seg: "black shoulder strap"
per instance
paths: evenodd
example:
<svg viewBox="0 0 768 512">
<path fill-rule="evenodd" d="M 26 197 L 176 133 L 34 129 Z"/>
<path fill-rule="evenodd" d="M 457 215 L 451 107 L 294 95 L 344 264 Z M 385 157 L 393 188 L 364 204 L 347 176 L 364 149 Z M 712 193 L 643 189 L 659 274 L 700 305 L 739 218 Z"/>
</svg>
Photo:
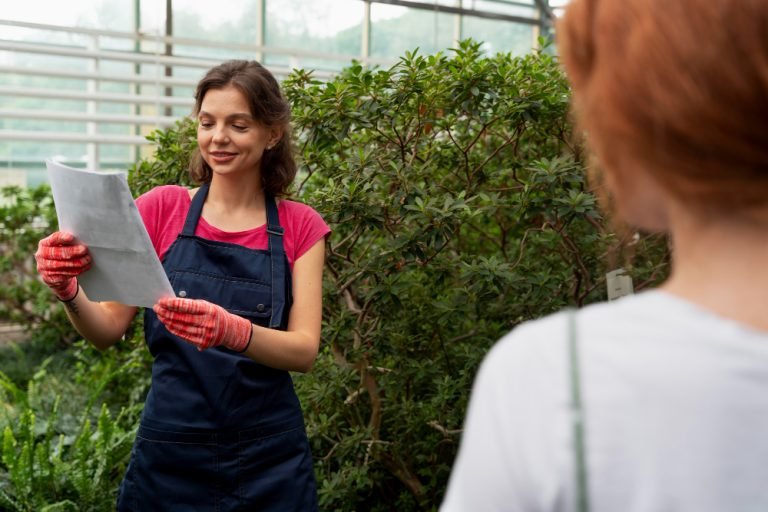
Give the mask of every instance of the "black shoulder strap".
<svg viewBox="0 0 768 512">
<path fill-rule="evenodd" d="M 280 225 L 277 207 L 275 199 L 272 195 L 267 194 L 265 198 L 267 218 L 268 247 L 269 247 L 272 278 L 271 290 L 272 296 L 272 311 L 269 328 L 280 328 L 286 304 L 286 259 L 283 242 L 284 229 Z"/>
<path fill-rule="evenodd" d="M 195 194 L 186 217 L 184 227 L 181 234 L 187 236 L 193 236 L 206 199 L 209 189 L 209 183 L 204 183 Z"/>
</svg>

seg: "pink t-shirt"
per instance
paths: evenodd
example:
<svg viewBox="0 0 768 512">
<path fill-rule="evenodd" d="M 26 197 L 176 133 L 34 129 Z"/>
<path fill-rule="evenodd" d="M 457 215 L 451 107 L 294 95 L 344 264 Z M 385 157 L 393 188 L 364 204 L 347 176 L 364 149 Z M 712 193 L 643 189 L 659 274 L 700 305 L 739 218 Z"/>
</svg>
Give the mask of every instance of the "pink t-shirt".
<svg viewBox="0 0 768 512">
<path fill-rule="evenodd" d="M 158 256 L 161 260 L 182 230 L 191 202 L 188 189 L 177 185 L 165 185 L 156 187 L 136 199 L 136 204 Z M 331 230 L 316 211 L 305 204 L 283 199 L 278 202 L 278 214 L 281 225 L 284 229 L 284 249 L 291 268 L 296 260 L 309 250 L 314 244 L 329 234 Z M 268 249 L 268 240 L 265 225 L 249 230 L 237 232 L 227 232 L 210 225 L 201 215 L 194 234 L 205 239 L 236 244 L 253 249 Z"/>
</svg>

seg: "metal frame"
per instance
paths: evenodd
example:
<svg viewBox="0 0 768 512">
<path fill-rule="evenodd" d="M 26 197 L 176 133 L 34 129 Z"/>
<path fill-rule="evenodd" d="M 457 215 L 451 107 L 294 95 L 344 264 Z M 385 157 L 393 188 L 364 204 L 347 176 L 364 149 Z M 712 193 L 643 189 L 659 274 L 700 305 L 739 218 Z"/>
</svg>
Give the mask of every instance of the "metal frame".
<svg viewBox="0 0 768 512">
<path fill-rule="evenodd" d="M 163 75 L 163 67 L 181 67 L 203 71 L 221 61 L 217 58 L 189 57 L 140 52 L 141 42 L 150 42 L 157 45 L 182 45 L 191 47 L 228 49 L 246 53 L 268 53 L 296 57 L 296 52 L 282 48 L 269 48 L 262 45 L 233 44 L 192 39 L 156 36 L 108 30 L 82 29 L 24 22 L 0 20 L 0 25 L 81 35 L 89 38 L 86 46 L 76 47 L 27 42 L 0 40 L 0 51 L 76 58 L 88 63 L 87 70 L 57 69 L 18 65 L 0 65 L 1 73 L 40 77 L 79 79 L 85 81 L 86 87 L 80 90 L 66 90 L 50 88 L 0 85 L 0 95 L 8 97 L 71 100 L 83 102 L 85 110 L 50 111 L 41 109 L 0 109 L 0 118 L 42 121 L 67 121 L 85 123 L 84 132 L 59 133 L 49 131 L 0 129 L 0 141 L 86 143 L 86 166 L 95 169 L 100 167 L 99 144 L 116 144 L 133 146 L 131 153 L 137 160 L 141 155 L 140 147 L 147 147 L 149 143 L 142 134 L 150 127 L 171 127 L 180 116 L 160 115 L 172 106 L 192 108 L 193 98 L 168 96 L 169 88 L 175 87 L 194 88 L 198 80 Z M 135 42 L 133 51 L 107 50 L 99 48 L 100 40 L 105 38 Z M 302 58 L 316 58 L 345 63 L 352 57 L 312 51 L 301 52 Z M 99 124 L 122 124 L 135 127 L 124 135 L 98 133 Z M 133 64 L 134 73 L 107 73 L 102 66 L 104 62 L 121 62 Z M 99 112 L 99 104 L 130 104 L 131 114 L 108 114 Z M 120 83 L 129 85 L 129 93 L 105 92 L 100 90 L 101 84 Z M 286 76 L 291 70 L 286 67 L 269 66 L 276 76 Z M 331 71 L 316 71 L 315 76 L 321 79 L 331 78 Z M 142 68 L 148 65 L 156 66 L 153 74 L 141 74 Z M 363 59 L 369 63 L 391 63 L 384 59 Z M 147 86 L 152 86 L 152 92 L 148 93 Z"/>
<path fill-rule="evenodd" d="M 36 109 L 6 109 L 0 108 L 0 118 L 9 119 L 25 119 L 82 122 L 94 122 L 110 124 L 148 125 L 171 126 L 180 119 L 176 116 L 139 115 L 133 114 L 112 114 L 69 112 L 64 112 Z"/>
<path fill-rule="evenodd" d="M 494 0 L 501 4 L 530 8 L 536 15 L 529 17 L 469 8 L 466 0 L 455 0 L 455 6 L 438 4 L 436 0 L 361 0 L 363 4 L 361 55 L 342 55 L 309 50 L 272 47 L 265 45 L 266 17 L 266 0 L 256 0 L 256 37 L 252 44 L 238 44 L 179 37 L 153 35 L 140 32 L 141 0 L 134 0 L 134 32 L 60 26 L 0 19 L 0 26 L 73 34 L 86 37 L 87 43 L 83 46 L 68 46 L 15 41 L 0 39 L 0 51 L 65 57 L 81 59 L 87 63 L 87 70 L 49 69 L 32 66 L 0 64 L 0 73 L 40 77 L 77 79 L 85 81 L 85 90 L 66 90 L 38 87 L 0 86 L 0 95 L 15 97 L 42 98 L 81 101 L 85 110 L 52 111 L 31 109 L 0 108 L 0 118 L 45 121 L 67 121 L 85 123 L 85 131 L 69 133 L 0 129 L 0 140 L 85 143 L 87 150 L 86 167 L 99 169 L 98 144 L 125 144 L 133 147 L 134 160 L 141 157 L 141 149 L 149 144 L 142 135 L 150 127 L 172 126 L 179 117 L 170 115 L 172 107 L 192 107 L 193 99 L 172 96 L 174 87 L 194 88 L 198 80 L 178 77 L 175 68 L 183 68 L 202 71 L 221 61 L 217 58 L 179 55 L 175 53 L 180 46 L 195 48 L 229 50 L 251 55 L 259 61 L 267 55 L 288 56 L 292 65 L 300 65 L 301 59 L 318 59 L 345 65 L 354 59 L 365 65 L 390 65 L 396 60 L 371 57 L 371 6 L 375 3 L 432 11 L 455 15 L 453 41 L 462 39 L 462 19 L 468 16 L 536 26 L 534 37 L 542 30 L 551 27 L 554 15 L 548 0 L 531 0 L 527 3 L 517 0 Z M 126 135 L 98 133 L 99 124 L 122 124 L 134 127 Z M 133 73 L 108 73 L 103 69 L 106 62 L 132 63 Z M 129 104 L 129 114 L 111 114 L 100 112 L 100 104 Z M 103 49 L 103 39 L 125 41 L 130 50 Z M 129 84 L 127 93 L 104 92 L 101 86 L 106 83 Z M 287 76 L 291 70 L 287 67 L 268 66 L 277 77 Z M 313 75 L 320 79 L 330 78 L 335 72 L 331 70 L 317 70 Z M 152 74 L 142 73 L 148 65 L 154 67 Z M 148 43 L 154 51 L 142 51 Z"/>
<path fill-rule="evenodd" d="M 400 6 L 417 9 L 427 10 L 459 15 L 519 23 L 534 25 L 540 25 L 541 19 L 537 18 L 511 15 L 489 11 L 449 6 L 435 3 L 431 5 L 421 2 L 410 0 L 361 0 L 367 3 L 376 3 Z M 498 2 L 509 5 L 515 5 L 530 8 L 536 8 L 535 4 L 527 4 L 519 2 Z M 537 0 L 538 4 L 542 0 Z"/>
</svg>

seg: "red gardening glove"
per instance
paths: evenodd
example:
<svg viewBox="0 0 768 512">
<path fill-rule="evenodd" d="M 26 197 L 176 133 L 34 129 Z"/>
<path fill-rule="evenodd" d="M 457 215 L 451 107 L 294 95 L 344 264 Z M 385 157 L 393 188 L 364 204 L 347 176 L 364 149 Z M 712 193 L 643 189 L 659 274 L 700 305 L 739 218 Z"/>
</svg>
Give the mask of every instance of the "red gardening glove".
<svg viewBox="0 0 768 512">
<path fill-rule="evenodd" d="M 251 341 L 252 325 L 248 320 L 228 312 L 224 308 L 203 300 L 176 298 L 162 298 L 152 307 L 159 319 L 171 333 L 184 339 L 197 346 L 200 351 L 216 346 L 222 345 L 236 352 L 243 352 Z"/>
<path fill-rule="evenodd" d="M 57 231 L 40 241 L 35 256 L 38 271 L 44 283 L 49 286 L 58 298 L 65 302 L 71 300 L 76 296 L 78 289 L 77 276 L 91 268 L 92 259 L 86 246 L 76 241 L 75 237 L 70 233 Z"/>
</svg>

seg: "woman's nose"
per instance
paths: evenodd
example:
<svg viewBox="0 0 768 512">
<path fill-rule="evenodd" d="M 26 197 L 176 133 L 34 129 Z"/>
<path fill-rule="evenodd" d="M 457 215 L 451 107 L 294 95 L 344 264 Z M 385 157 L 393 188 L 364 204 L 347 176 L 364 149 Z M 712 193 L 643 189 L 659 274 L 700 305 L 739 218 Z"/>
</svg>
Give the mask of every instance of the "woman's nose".
<svg viewBox="0 0 768 512">
<path fill-rule="evenodd" d="M 228 140 L 228 136 L 225 129 L 223 128 L 216 128 L 213 134 L 213 141 L 218 142 L 225 142 Z"/>
</svg>

